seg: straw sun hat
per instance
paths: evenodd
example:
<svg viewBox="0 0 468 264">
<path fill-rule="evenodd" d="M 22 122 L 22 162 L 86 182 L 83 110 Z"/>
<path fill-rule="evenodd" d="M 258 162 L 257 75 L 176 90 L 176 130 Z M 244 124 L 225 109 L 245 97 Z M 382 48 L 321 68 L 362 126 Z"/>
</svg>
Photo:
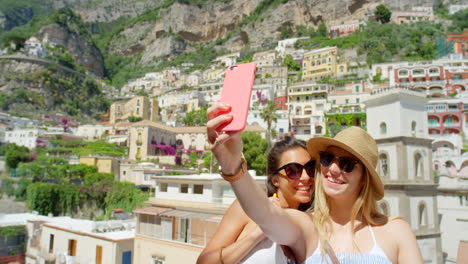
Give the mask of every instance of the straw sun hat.
<svg viewBox="0 0 468 264">
<path fill-rule="evenodd" d="M 371 176 L 371 184 L 374 186 L 375 196 L 378 201 L 384 197 L 384 186 L 376 170 L 378 159 L 378 149 L 375 140 L 364 130 L 356 126 L 352 126 L 341 131 L 333 138 L 318 137 L 310 139 L 307 144 L 307 148 L 310 155 L 318 159 L 320 151 L 325 151 L 328 147 L 335 146 L 347 151 L 356 157 L 366 168 Z"/>
</svg>

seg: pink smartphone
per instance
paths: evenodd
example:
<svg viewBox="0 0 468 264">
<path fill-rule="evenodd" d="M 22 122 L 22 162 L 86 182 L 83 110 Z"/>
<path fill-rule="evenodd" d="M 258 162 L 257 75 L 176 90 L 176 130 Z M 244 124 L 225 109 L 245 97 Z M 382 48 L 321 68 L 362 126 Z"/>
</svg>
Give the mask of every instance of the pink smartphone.
<svg viewBox="0 0 468 264">
<path fill-rule="evenodd" d="M 255 63 L 246 63 L 229 66 L 226 70 L 225 77 L 221 94 L 220 102 L 226 103 L 231 105 L 231 113 L 233 116 L 232 122 L 220 128 L 219 131 L 240 131 L 245 128 L 247 119 L 248 111 L 250 104 L 250 100 L 254 82 L 256 70 L 256 66 Z"/>
</svg>

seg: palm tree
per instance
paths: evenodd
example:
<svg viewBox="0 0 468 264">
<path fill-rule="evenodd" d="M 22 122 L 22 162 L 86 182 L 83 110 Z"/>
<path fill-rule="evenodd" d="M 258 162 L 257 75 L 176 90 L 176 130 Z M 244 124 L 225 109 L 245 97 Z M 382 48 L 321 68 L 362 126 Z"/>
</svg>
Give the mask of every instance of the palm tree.
<svg viewBox="0 0 468 264">
<path fill-rule="evenodd" d="M 264 106 L 260 113 L 260 117 L 267 123 L 267 137 L 268 145 L 270 148 L 271 142 L 271 137 L 270 139 L 271 132 L 271 128 L 273 123 L 276 123 L 279 116 L 276 111 L 279 110 L 276 106 L 273 101 L 268 101 L 266 105 L 264 105 Z"/>
</svg>

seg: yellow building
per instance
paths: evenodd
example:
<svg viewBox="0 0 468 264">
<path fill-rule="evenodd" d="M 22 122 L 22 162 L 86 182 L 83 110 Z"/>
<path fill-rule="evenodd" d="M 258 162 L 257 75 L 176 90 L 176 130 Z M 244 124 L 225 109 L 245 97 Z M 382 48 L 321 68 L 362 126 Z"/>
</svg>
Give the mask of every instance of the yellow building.
<svg viewBox="0 0 468 264">
<path fill-rule="evenodd" d="M 110 157 L 103 157 L 83 156 L 85 157 L 80 157 L 80 164 L 83 164 L 91 166 L 97 167 L 99 173 L 113 173 L 116 177 L 117 175 L 118 177 L 120 168 L 119 167 L 119 162 L 117 159 Z"/>
<path fill-rule="evenodd" d="M 110 118 L 109 123 L 113 124 L 121 122 L 128 122 L 129 116 L 140 117 L 144 120 L 157 121 L 158 113 L 158 101 L 155 99 L 151 99 L 147 97 L 141 96 L 136 96 L 128 101 L 119 101 L 112 104 L 110 108 Z"/>
<path fill-rule="evenodd" d="M 347 72 L 347 64 L 341 61 L 337 47 L 328 47 L 324 48 L 312 50 L 304 54 L 303 65 L 302 81 L 317 81 L 325 77 L 332 77 L 338 75 L 343 74 Z"/>
</svg>

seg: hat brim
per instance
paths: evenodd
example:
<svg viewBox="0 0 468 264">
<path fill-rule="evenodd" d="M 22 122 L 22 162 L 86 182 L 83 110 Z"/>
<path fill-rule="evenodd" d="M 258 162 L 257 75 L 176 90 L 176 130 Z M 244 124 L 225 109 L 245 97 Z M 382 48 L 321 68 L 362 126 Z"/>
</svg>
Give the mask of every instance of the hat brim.
<svg viewBox="0 0 468 264">
<path fill-rule="evenodd" d="M 319 152 L 324 151 L 328 148 L 332 146 L 340 148 L 350 153 L 358 159 L 366 168 L 371 176 L 371 184 L 373 184 L 375 188 L 375 197 L 379 200 L 383 198 L 384 194 L 384 187 L 383 183 L 378 174 L 375 167 L 370 164 L 367 159 L 346 144 L 338 140 L 332 138 L 319 137 L 315 138 L 311 138 L 307 143 L 307 148 L 309 153 L 311 157 L 319 161 Z"/>
</svg>

